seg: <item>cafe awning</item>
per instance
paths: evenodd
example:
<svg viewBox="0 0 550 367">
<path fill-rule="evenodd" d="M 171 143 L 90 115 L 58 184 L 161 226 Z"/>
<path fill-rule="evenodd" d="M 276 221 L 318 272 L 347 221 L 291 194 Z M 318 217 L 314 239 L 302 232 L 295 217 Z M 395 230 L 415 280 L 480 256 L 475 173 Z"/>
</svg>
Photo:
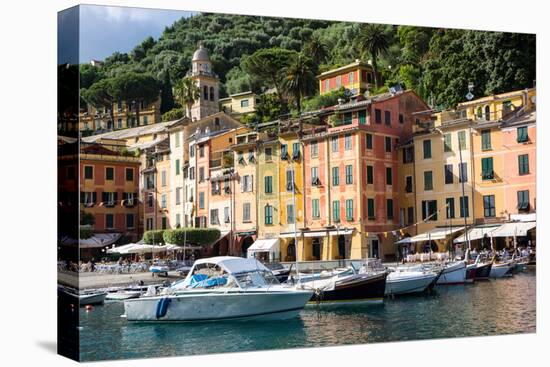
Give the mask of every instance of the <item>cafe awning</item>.
<svg viewBox="0 0 550 367">
<path fill-rule="evenodd" d="M 343 228 L 338 230 L 333 230 L 329 231 L 329 235 L 333 236 L 344 235 L 350 235 L 353 233 L 354 229 L 354 228 L 349 229 Z"/>
<path fill-rule="evenodd" d="M 528 231 L 536 227 L 536 222 L 513 222 L 511 223 L 507 223 L 503 224 L 495 230 L 491 232 L 491 236 L 496 237 L 507 237 L 522 236 L 526 236 Z"/>
<path fill-rule="evenodd" d="M 437 240 L 444 239 L 448 236 L 456 232 L 460 231 L 464 229 L 464 227 L 442 227 L 438 228 L 435 228 L 429 231 L 412 237 L 408 237 L 396 242 L 396 244 L 412 243 L 416 242 L 420 242 L 432 240 Z"/>
<path fill-rule="evenodd" d="M 454 243 L 460 243 L 465 242 L 468 240 L 472 241 L 484 238 L 486 235 L 490 237 L 492 232 L 500 226 L 496 226 L 480 226 L 474 227 L 468 230 L 467 234 L 468 235 L 464 234 L 458 237 L 454 241 Z"/>
<path fill-rule="evenodd" d="M 279 239 L 277 238 L 274 238 L 270 239 L 258 239 L 247 249 L 249 257 L 251 257 L 250 254 L 257 252 L 278 252 L 279 250 Z"/>
<path fill-rule="evenodd" d="M 325 231 L 317 231 L 305 232 L 303 233 L 304 237 L 323 237 L 327 236 L 327 231 L 323 230 Z"/>
</svg>

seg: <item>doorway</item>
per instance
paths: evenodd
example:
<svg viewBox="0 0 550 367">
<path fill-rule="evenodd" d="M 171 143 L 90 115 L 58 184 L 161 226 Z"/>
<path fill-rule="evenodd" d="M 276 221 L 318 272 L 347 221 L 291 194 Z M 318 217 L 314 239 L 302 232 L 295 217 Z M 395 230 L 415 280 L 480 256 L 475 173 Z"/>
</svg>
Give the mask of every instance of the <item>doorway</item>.
<svg viewBox="0 0 550 367">
<path fill-rule="evenodd" d="M 370 257 L 373 258 L 379 259 L 380 254 L 379 249 L 379 240 L 377 239 L 373 239 L 371 240 L 370 249 Z"/>
</svg>

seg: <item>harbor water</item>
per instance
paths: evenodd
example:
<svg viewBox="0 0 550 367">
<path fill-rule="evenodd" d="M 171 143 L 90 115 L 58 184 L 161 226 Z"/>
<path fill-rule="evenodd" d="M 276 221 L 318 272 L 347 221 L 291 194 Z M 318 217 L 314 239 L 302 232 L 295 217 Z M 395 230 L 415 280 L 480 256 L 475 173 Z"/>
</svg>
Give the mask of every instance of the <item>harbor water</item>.
<svg viewBox="0 0 550 367">
<path fill-rule="evenodd" d="M 307 306 L 296 319 L 279 322 L 241 321 L 186 323 L 145 324 L 131 323 L 120 317 L 124 310 L 122 302 L 107 302 L 88 311 L 81 309 L 80 326 L 81 360 L 86 361 L 190 355 L 217 353 L 329 346 L 441 338 L 527 333 L 536 332 L 536 270 L 531 266 L 527 271 L 508 278 L 486 281 L 468 285 L 438 286 L 433 294 L 386 299 L 383 305 L 332 307 L 320 306 Z"/>
</svg>

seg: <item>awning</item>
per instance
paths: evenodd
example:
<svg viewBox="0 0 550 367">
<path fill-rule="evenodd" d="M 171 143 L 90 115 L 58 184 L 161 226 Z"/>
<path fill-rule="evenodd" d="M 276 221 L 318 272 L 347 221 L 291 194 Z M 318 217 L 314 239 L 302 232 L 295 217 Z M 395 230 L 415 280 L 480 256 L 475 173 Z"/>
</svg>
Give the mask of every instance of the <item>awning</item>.
<svg viewBox="0 0 550 367">
<path fill-rule="evenodd" d="M 490 233 L 494 237 L 505 237 L 522 236 L 526 236 L 528 231 L 536 227 L 536 222 L 514 222 L 510 223 L 506 223 L 502 225 Z"/>
<path fill-rule="evenodd" d="M 250 254 L 257 252 L 278 252 L 280 247 L 279 246 L 279 240 L 278 238 L 275 238 L 271 239 L 259 239 L 254 242 L 247 250 L 250 258 Z"/>
<path fill-rule="evenodd" d="M 482 226 L 474 227 L 468 230 L 467 236 L 464 234 L 458 237 L 454 240 L 454 243 L 459 243 L 466 242 L 468 238 L 469 241 L 481 239 L 485 237 L 485 235 L 490 236 L 493 231 L 499 227 L 498 225 L 495 226 Z"/>
<path fill-rule="evenodd" d="M 121 237 L 121 233 L 97 233 L 86 239 L 79 239 L 78 243 L 80 248 L 98 248 L 111 245 L 117 241 Z"/>
<path fill-rule="evenodd" d="M 464 229 L 464 227 L 444 227 L 442 228 L 435 228 L 427 232 L 417 235 L 413 237 L 408 237 L 396 242 L 396 244 L 419 242 L 444 239 L 448 236 L 456 232 L 460 231 Z"/>
<path fill-rule="evenodd" d="M 343 228 L 343 229 L 329 231 L 329 235 L 333 236 L 342 235 L 350 235 L 352 234 L 354 230 L 353 228 L 349 229 L 347 229 Z"/>
<path fill-rule="evenodd" d="M 319 231 L 303 232 L 304 237 L 326 237 L 327 235 L 327 231 L 325 230 L 323 231 Z"/>
<path fill-rule="evenodd" d="M 294 232 L 288 232 L 286 233 L 282 233 L 278 236 L 281 238 L 294 238 L 295 236 L 297 237 L 301 237 L 301 233 L 297 232 L 296 231 L 296 235 Z"/>
</svg>

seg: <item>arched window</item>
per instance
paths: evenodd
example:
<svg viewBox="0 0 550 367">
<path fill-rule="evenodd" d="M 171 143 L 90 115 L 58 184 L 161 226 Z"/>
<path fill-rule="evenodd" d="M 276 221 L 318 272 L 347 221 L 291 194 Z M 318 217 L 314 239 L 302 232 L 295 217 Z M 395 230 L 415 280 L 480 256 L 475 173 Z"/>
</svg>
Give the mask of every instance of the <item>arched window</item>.
<svg viewBox="0 0 550 367">
<path fill-rule="evenodd" d="M 476 114 L 478 119 L 481 119 L 483 116 L 483 112 L 481 107 L 480 105 L 477 109 L 477 110 Z"/>
<path fill-rule="evenodd" d="M 214 101 L 215 100 L 215 96 L 214 87 L 210 87 L 210 101 Z"/>
<path fill-rule="evenodd" d="M 489 121 L 491 119 L 490 116 L 490 106 L 488 105 L 486 106 L 485 107 L 485 120 Z"/>
<path fill-rule="evenodd" d="M 209 87 L 205 86 L 203 88 L 203 96 L 204 100 L 206 100 L 207 102 L 208 98 L 208 88 Z"/>
</svg>

